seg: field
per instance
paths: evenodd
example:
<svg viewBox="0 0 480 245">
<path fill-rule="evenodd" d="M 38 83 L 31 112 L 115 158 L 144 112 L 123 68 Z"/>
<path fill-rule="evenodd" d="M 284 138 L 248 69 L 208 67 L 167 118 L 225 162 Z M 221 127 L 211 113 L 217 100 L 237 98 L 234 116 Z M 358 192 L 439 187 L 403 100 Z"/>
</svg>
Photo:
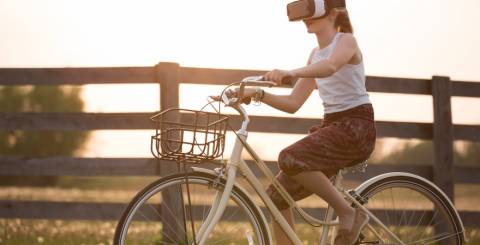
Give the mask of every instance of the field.
<svg viewBox="0 0 480 245">
<path fill-rule="evenodd" d="M 63 177 L 57 187 L 0 187 L 0 200 L 10 200 L 65 201 L 70 202 L 74 201 L 91 202 L 128 202 L 141 187 L 150 182 L 152 178 L 129 177 L 123 178 L 83 178 Z M 81 221 L 57 220 L 0 219 L 0 244 L 105 244 L 111 244 L 114 231 L 117 221 Z M 479 187 L 470 185 L 457 185 L 456 190 L 456 204 L 458 209 L 465 210 L 479 210 L 476 204 L 480 203 Z M 306 244 L 314 244 L 312 241 L 319 236 L 320 230 L 305 224 L 299 224 L 296 229 Z M 480 229 L 467 229 L 468 244 L 480 244 Z M 301 202 L 301 206 L 324 206 L 324 203 L 315 197 L 311 197 Z M 355 186 L 354 182 L 346 185 Z M 232 228 L 225 227 L 225 232 Z M 153 229 L 151 226 L 144 229 Z"/>
</svg>

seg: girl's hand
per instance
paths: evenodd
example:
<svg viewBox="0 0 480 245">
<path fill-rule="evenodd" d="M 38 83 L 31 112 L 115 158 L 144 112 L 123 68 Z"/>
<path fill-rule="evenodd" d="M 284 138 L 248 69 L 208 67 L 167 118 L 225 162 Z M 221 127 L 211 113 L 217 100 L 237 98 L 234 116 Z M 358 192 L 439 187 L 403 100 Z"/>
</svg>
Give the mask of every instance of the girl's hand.
<svg viewBox="0 0 480 245">
<path fill-rule="evenodd" d="M 272 81 L 274 82 L 278 85 L 289 83 L 296 80 L 298 78 L 297 77 L 292 71 L 275 69 L 271 71 L 266 73 L 264 76 L 264 80 L 268 81 Z"/>
<path fill-rule="evenodd" d="M 254 96 L 256 92 L 257 91 L 253 88 L 244 88 L 244 93 L 243 97 L 246 98 L 250 98 Z M 240 88 L 236 88 L 234 89 L 230 89 L 226 91 L 225 92 L 226 96 L 230 98 L 234 97 L 238 97 L 239 89 Z"/>
</svg>

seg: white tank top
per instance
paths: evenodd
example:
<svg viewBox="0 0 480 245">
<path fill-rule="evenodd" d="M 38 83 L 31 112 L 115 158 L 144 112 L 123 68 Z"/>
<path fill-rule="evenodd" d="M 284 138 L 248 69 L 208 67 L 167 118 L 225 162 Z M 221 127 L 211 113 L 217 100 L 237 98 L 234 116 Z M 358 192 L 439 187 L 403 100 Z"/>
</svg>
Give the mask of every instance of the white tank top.
<svg viewBox="0 0 480 245">
<path fill-rule="evenodd" d="M 363 58 L 360 63 L 355 65 L 351 64 L 347 64 L 340 68 L 337 72 L 330 76 L 325 78 L 315 78 L 317 87 L 324 106 L 324 114 L 343 111 L 357 106 L 362 104 L 371 103 L 365 87 L 365 76 Z M 332 42 L 326 47 L 321 49 L 317 47 L 314 52 L 311 62 L 314 63 L 326 59 L 331 55 L 335 48 L 339 39 L 343 33 L 339 32 L 335 36 Z"/>
</svg>

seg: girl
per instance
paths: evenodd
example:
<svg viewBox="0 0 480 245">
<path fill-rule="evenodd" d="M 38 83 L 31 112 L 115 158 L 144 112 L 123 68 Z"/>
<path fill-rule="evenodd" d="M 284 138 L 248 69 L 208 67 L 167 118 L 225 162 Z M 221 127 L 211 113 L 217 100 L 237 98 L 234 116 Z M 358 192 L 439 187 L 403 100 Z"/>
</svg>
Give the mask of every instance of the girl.
<svg viewBox="0 0 480 245">
<path fill-rule="evenodd" d="M 368 221 L 368 216 L 358 209 L 354 209 L 333 186 L 329 179 L 342 168 L 354 165 L 368 158 L 374 149 L 376 136 L 373 109 L 366 90 L 363 58 L 355 38 L 346 8 L 336 6 L 329 9 L 328 4 L 321 0 L 315 0 L 315 5 L 323 5 L 325 12 L 321 17 L 311 18 L 302 18 L 308 32 L 316 35 L 318 46 L 312 50 L 306 66 L 292 70 L 272 70 L 264 75 L 265 80 L 273 81 L 279 84 L 287 78 L 297 81 L 290 95 L 275 95 L 259 89 L 245 89 L 245 96 L 260 101 L 285 112 L 294 113 L 302 106 L 313 90 L 317 88 L 324 105 L 324 119 L 321 125 L 313 126 L 306 137 L 282 150 L 278 158 L 278 163 L 281 170 L 276 177 L 295 200 L 300 200 L 314 193 L 320 196 L 332 206 L 339 218 L 339 231 L 335 241 L 335 245 L 354 244 L 362 228 Z M 272 185 L 266 190 L 289 224 L 293 227 L 293 219 L 291 209 Z M 273 225 L 277 244 L 292 244 L 275 221 Z"/>
</svg>

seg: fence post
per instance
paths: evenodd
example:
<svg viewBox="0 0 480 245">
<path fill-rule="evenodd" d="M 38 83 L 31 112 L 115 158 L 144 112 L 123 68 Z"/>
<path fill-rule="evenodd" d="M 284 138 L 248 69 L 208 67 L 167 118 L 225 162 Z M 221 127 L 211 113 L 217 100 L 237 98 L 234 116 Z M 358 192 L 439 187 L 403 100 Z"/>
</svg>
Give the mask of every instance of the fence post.
<svg viewBox="0 0 480 245">
<path fill-rule="evenodd" d="M 172 107 L 179 107 L 179 80 L 178 82 L 180 67 L 178 63 L 161 62 L 156 65 L 156 79 L 160 84 L 161 89 L 160 92 L 160 105 L 161 111 Z"/>
<path fill-rule="evenodd" d="M 433 180 L 435 184 L 443 190 L 453 203 L 454 202 L 453 159 L 453 129 L 451 107 L 451 83 L 449 77 L 433 76 L 432 81 L 433 111 L 434 113 L 433 136 L 434 161 L 433 168 Z"/>
<path fill-rule="evenodd" d="M 183 206 L 180 188 L 168 188 L 168 190 L 162 190 L 162 200 L 160 210 L 162 226 L 162 242 L 166 243 L 177 244 L 181 243 L 184 236 L 185 225 L 179 217 L 183 217 Z M 155 67 L 156 74 L 155 75 L 156 82 L 160 84 L 160 110 L 162 111 L 171 108 L 179 108 L 179 84 L 178 80 L 180 67 L 178 63 L 159 62 Z M 177 166 L 174 164 L 167 164 L 157 161 L 157 174 L 164 176 L 177 172 Z M 169 116 L 168 121 L 178 121 L 180 118 L 170 118 Z M 169 228 L 168 223 L 173 226 Z"/>
<path fill-rule="evenodd" d="M 161 62 L 156 65 L 155 69 L 156 73 L 156 82 L 160 84 L 160 110 L 162 111 L 171 108 L 179 108 L 179 84 L 178 80 L 180 67 L 178 63 Z M 177 171 L 175 165 L 165 164 L 157 166 L 157 174 L 163 175 L 173 173 Z M 179 120 L 179 118 L 168 118 L 169 121 L 175 121 Z"/>
</svg>

